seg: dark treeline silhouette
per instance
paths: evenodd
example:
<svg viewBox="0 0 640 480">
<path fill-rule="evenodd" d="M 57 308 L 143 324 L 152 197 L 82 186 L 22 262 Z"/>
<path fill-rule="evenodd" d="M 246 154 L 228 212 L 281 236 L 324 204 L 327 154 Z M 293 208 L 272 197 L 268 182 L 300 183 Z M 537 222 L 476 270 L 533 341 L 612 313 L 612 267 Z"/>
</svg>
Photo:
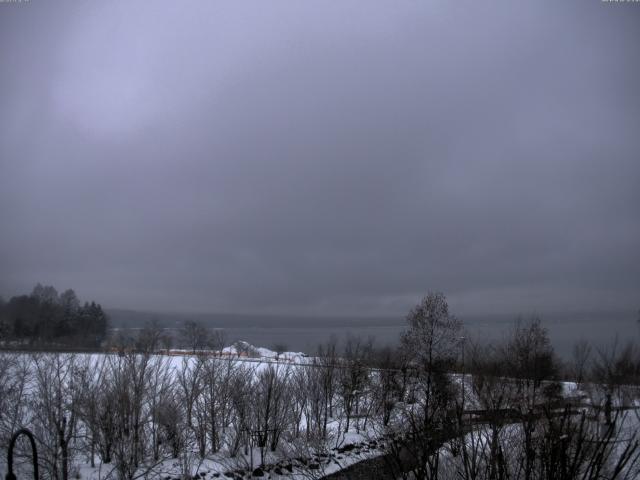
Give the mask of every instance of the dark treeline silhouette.
<svg viewBox="0 0 640 480">
<path fill-rule="evenodd" d="M 0 298 L 0 339 L 5 347 L 38 346 L 62 346 L 82 348 L 98 348 L 105 338 L 107 331 L 108 319 L 101 306 L 93 301 L 82 304 L 72 289 L 68 289 L 59 294 L 54 287 L 37 284 L 29 295 L 13 296 L 6 302 Z"/>
</svg>

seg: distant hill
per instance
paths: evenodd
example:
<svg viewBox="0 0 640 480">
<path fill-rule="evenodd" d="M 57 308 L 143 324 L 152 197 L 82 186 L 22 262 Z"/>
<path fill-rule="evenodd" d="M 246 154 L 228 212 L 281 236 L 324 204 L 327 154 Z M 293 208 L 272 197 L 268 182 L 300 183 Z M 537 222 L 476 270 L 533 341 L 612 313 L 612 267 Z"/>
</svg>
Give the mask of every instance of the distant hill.
<svg viewBox="0 0 640 480">
<path fill-rule="evenodd" d="M 220 328 L 231 327 L 276 327 L 280 328 L 289 327 L 321 326 L 334 327 L 349 325 L 359 326 L 404 325 L 405 321 L 404 316 L 391 317 L 326 316 L 265 315 L 255 314 L 226 314 L 222 313 L 200 314 L 155 312 L 118 309 L 107 309 L 110 320 L 110 326 L 117 328 L 139 328 L 154 320 L 158 322 L 160 326 L 168 328 L 180 327 L 186 319 L 197 321 L 207 326 Z"/>
<path fill-rule="evenodd" d="M 349 325 L 358 326 L 378 326 L 405 325 L 404 315 L 379 317 L 349 316 L 315 316 L 293 315 L 241 314 L 217 313 L 174 313 L 143 311 L 123 309 L 107 309 L 111 326 L 118 328 L 138 328 L 155 319 L 162 327 L 173 328 L 180 327 L 185 320 L 194 320 L 211 327 L 289 327 L 322 326 L 333 327 Z M 557 312 L 540 314 L 543 324 L 551 328 L 558 324 L 585 324 L 598 323 L 604 326 L 612 322 L 617 323 L 622 321 L 630 325 L 636 326 L 637 312 L 629 311 L 594 311 L 589 312 Z M 494 314 L 463 315 L 458 317 L 468 326 L 480 326 L 487 323 L 493 325 L 512 325 L 519 316 L 519 314 Z M 528 318 L 530 314 L 523 314 L 522 318 Z"/>
</svg>

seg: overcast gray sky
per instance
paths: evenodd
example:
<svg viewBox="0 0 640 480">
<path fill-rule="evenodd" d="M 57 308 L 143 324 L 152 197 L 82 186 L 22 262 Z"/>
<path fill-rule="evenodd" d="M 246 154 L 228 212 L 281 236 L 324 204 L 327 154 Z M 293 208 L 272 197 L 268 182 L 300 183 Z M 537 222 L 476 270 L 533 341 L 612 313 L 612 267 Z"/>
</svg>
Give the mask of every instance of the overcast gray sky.
<svg viewBox="0 0 640 480">
<path fill-rule="evenodd" d="M 445 291 L 456 313 L 640 308 L 640 3 L 605 3 L 598 0 L 554 1 L 244 1 L 33 1 L 0 4 L 0 291 L 4 298 L 30 290 L 37 281 L 68 289 L 112 307 L 181 311 L 388 315 L 402 314 L 428 290 Z"/>
</svg>

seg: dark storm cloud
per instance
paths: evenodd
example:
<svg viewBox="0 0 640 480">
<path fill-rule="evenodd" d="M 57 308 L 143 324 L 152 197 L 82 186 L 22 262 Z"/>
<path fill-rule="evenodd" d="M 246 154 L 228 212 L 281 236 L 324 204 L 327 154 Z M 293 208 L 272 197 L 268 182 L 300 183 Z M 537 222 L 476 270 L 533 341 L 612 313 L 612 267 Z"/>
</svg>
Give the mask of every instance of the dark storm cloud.
<svg viewBox="0 0 640 480">
<path fill-rule="evenodd" d="M 166 2 L 32 2 L 0 5 L 0 224 L 0 292 L 8 295 L 29 289 L 37 281 L 75 288 L 82 297 L 93 297 L 110 306 L 205 311 L 400 314 L 428 289 L 446 291 L 457 311 L 481 312 L 638 307 L 640 287 L 640 55 L 640 6 L 592 1 L 558 2 Z"/>
</svg>

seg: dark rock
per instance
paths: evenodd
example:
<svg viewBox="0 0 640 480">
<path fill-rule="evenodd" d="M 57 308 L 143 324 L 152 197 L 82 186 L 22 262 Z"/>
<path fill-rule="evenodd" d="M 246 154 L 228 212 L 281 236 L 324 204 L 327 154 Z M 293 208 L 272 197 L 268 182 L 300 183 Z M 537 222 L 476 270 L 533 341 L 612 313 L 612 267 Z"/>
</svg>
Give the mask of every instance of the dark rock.
<svg viewBox="0 0 640 480">
<path fill-rule="evenodd" d="M 354 451 L 352 450 L 356 449 L 356 445 L 352 444 L 347 444 L 339 448 L 338 449 L 338 453 L 344 453 Z"/>
<path fill-rule="evenodd" d="M 252 476 L 255 477 L 263 477 L 264 475 L 264 471 L 260 468 L 258 467 L 252 472 Z"/>
<path fill-rule="evenodd" d="M 318 463 L 310 463 L 308 467 L 311 470 L 318 470 L 320 466 Z"/>
</svg>

